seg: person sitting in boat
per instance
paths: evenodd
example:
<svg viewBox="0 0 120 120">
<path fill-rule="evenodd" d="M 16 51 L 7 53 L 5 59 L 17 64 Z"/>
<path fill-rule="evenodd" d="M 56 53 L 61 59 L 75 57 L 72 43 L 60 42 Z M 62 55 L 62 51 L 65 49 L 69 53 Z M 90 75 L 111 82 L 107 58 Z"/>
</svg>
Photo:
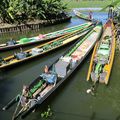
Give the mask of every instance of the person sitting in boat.
<svg viewBox="0 0 120 120">
<path fill-rule="evenodd" d="M 30 94 L 29 87 L 25 85 L 23 87 L 22 94 L 21 105 L 23 106 L 27 105 L 25 104 L 28 103 L 30 98 L 32 98 L 32 95 Z"/>
<path fill-rule="evenodd" d="M 48 66 L 46 65 L 45 64 L 44 73 L 48 74 L 49 72 Z"/>
<path fill-rule="evenodd" d="M 23 92 L 22 90 L 23 96 L 28 97 L 29 90 L 28 86 L 24 85 L 23 88 Z"/>
<path fill-rule="evenodd" d="M 51 71 L 50 72 L 47 65 L 45 65 L 44 71 L 45 72 L 40 75 L 44 80 L 45 80 L 47 84 L 54 84 L 55 87 L 57 79 L 57 74 L 56 76 L 55 72 Z"/>
<path fill-rule="evenodd" d="M 48 66 L 46 64 L 44 68 L 44 73 L 48 74 L 52 73 L 50 74 L 56 74 L 55 67 L 55 65 L 52 65 L 52 70 L 49 70 Z"/>
</svg>

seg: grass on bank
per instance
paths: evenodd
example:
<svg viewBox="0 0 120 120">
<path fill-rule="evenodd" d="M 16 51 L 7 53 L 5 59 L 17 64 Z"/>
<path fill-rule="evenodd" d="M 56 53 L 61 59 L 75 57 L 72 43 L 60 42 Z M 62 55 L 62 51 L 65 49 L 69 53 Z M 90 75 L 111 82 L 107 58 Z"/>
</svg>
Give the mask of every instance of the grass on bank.
<svg viewBox="0 0 120 120">
<path fill-rule="evenodd" d="M 105 6 L 110 4 L 112 0 L 63 0 L 64 3 L 68 4 L 67 7 L 68 5 L 68 9 L 77 8 L 86 8 L 90 7 L 94 8 L 105 7 Z"/>
</svg>

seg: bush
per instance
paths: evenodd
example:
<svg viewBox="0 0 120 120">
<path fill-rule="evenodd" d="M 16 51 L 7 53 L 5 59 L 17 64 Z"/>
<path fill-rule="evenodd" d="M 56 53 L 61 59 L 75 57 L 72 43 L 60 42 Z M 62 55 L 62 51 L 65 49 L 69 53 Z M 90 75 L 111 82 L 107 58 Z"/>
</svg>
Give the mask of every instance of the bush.
<svg viewBox="0 0 120 120">
<path fill-rule="evenodd" d="M 50 19 L 54 18 L 61 17 L 61 15 L 65 15 L 66 4 L 65 6 L 61 1 L 62 0 L 25 0 L 27 1 L 23 0 L 3 0 L 1 1 L 0 2 L 0 18 L 3 23 L 18 23 L 18 24 L 27 22 L 28 20 L 39 19 Z"/>
</svg>

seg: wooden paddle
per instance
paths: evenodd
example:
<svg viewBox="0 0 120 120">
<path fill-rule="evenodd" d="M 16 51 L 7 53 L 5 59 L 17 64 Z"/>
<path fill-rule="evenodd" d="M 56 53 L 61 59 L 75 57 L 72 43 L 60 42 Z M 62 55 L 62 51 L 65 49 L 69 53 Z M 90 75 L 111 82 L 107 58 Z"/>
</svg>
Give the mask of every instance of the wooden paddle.
<svg viewBox="0 0 120 120">
<path fill-rule="evenodd" d="M 20 97 L 19 101 L 13 114 L 12 119 L 12 120 L 16 120 L 15 119 L 16 116 L 15 116 L 17 112 L 19 105 L 20 107 L 21 100 L 23 96 L 23 92 L 22 95 Z"/>
</svg>

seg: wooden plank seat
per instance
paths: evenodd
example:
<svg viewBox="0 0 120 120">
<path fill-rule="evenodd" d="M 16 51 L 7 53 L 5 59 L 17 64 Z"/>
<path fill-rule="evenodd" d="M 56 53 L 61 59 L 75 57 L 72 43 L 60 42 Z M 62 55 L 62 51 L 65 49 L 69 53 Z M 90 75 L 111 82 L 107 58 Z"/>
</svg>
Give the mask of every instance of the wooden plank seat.
<svg viewBox="0 0 120 120">
<path fill-rule="evenodd" d="M 41 97 L 42 97 L 50 91 L 54 86 L 55 85 L 50 84 L 39 94 L 40 96 Z"/>
</svg>

